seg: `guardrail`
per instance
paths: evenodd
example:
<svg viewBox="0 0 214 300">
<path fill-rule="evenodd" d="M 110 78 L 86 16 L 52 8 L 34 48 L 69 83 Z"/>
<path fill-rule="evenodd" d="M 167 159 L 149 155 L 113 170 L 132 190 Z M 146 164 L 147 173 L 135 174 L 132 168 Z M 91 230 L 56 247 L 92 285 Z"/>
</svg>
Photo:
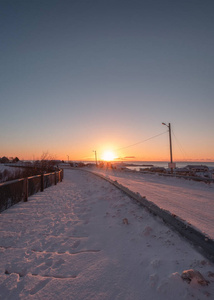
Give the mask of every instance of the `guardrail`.
<svg viewBox="0 0 214 300">
<path fill-rule="evenodd" d="M 28 202 L 28 197 L 40 191 L 44 191 L 44 189 L 56 184 L 62 181 L 64 174 L 63 169 L 58 171 L 50 173 L 39 175 L 24 178 L 10 181 L 6 182 L 0 184 L 0 212 L 4 211 L 13 205 L 21 201 Z"/>
</svg>

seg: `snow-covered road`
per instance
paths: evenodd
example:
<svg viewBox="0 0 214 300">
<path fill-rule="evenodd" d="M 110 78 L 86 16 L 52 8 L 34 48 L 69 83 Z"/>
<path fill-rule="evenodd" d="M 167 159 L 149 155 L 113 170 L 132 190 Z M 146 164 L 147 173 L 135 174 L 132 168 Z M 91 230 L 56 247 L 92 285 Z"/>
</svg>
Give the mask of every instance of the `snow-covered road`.
<svg viewBox="0 0 214 300">
<path fill-rule="evenodd" d="M 9 300 L 25 299 L 96 300 L 167 300 L 198 299 L 202 300 L 214 298 L 214 266 L 178 235 L 167 227 L 161 220 L 149 214 L 143 207 L 138 205 L 127 196 L 109 183 L 92 174 L 76 170 L 65 170 L 65 178 L 62 182 L 30 197 L 28 202 L 18 204 L 0 214 L 0 299 Z M 181 273 L 185 270 L 193 268 L 197 270 L 211 283 L 207 286 L 201 286 L 195 279 L 189 284 L 181 279 Z"/>
<path fill-rule="evenodd" d="M 147 198 L 148 200 L 153 202 L 160 207 L 167 210 L 176 215 L 177 215 L 214 239 L 214 184 L 208 184 L 201 182 L 191 181 L 180 178 L 165 177 L 154 174 L 145 174 L 138 172 L 124 172 L 113 170 L 108 170 L 98 169 L 94 172 L 98 172 L 108 177 L 113 180 L 117 180 L 121 184 L 127 187 L 131 190 L 139 193 Z"/>
</svg>

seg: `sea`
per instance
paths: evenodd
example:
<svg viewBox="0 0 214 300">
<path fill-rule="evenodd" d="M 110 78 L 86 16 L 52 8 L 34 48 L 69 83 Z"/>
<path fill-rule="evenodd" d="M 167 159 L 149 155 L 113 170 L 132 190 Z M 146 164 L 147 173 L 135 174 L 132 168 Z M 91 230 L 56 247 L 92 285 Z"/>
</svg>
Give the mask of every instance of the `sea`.
<svg viewBox="0 0 214 300">
<path fill-rule="evenodd" d="M 130 162 L 125 162 L 123 163 L 128 165 L 127 168 L 138 171 L 141 169 L 139 168 L 145 168 L 153 166 L 156 167 L 161 167 L 168 168 L 168 163 L 170 162 L 162 161 L 128 161 Z M 184 161 L 180 162 L 175 162 L 177 168 L 182 168 L 188 165 L 201 165 L 209 167 L 209 169 L 214 169 L 214 162 L 209 162 L 205 161 L 201 162 L 197 161 L 198 162 L 188 161 Z"/>
</svg>

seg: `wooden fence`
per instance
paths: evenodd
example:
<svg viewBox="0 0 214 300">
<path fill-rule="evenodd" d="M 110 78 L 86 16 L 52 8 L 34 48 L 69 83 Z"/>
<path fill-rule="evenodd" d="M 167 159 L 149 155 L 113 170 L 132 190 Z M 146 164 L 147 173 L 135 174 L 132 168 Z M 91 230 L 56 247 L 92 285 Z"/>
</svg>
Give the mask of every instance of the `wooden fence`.
<svg viewBox="0 0 214 300">
<path fill-rule="evenodd" d="M 10 181 L 6 182 L 0 184 L 0 212 L 4 211 L 13 205 L 21 201 L 28 201 L 28 197 L 40 191 L 44 191 L 44 189 L 56 184 L 62 181 L 64 174 L 62 170 L 51 173 L 43 174 L 15 180 Z"/>
</svg>

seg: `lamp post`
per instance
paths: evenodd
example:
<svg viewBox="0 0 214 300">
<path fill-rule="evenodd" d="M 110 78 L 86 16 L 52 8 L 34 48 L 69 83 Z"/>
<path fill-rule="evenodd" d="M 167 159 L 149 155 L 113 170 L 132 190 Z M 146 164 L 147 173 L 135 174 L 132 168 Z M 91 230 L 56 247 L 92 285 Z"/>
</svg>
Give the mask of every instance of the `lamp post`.
<svg viewBox="0 0 214 300">
<path fill-rule="evenodd" d="M 69 162 L 69 155 L 67 155 L 68 159 L 68 164 Z"/>
<path fill-rule="evenodd" d="M 95 153 L 95 157 L 96 167 L 97 165 L 97 154 L 96 150 L 93 150 L 93 152 Z"/>
<path fill-rule="evenodd" d="M 171 131 L 171 125 L 169 122 L 168 125 L 166 123 L 162 123 L 162 125 L 164 125 L 168 127 L 169 131 L 169 136 L 170 150 L 170 163 L 171 173 L 173 173 L 173 167 L 175 167 L 173 163 L 172 152 L 172 146 Z"/>
</svg>

